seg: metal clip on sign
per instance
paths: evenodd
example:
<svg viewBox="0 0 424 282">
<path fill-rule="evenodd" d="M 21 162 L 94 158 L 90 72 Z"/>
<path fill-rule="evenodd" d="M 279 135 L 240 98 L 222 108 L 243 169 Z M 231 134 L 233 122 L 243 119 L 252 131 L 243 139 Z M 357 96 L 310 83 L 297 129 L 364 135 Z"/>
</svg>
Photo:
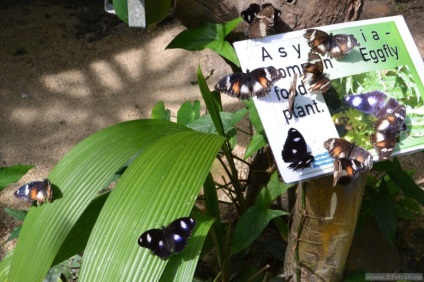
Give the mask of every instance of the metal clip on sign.
<svg viewBox="0 0 424 282">
<path fill-rule="evenodd" d="M 174 13 L 176 5 L 176 0 L 113 0 L 113 4 L 110 0 L 105 0 L 105 11 L 109 13 L 117 15 L 119 19 L 129 24 L 130 27 L 134 27 L 145 28 L 149 25 L 155 24 L 163 20 L 165 17 Z"/>
</svg>

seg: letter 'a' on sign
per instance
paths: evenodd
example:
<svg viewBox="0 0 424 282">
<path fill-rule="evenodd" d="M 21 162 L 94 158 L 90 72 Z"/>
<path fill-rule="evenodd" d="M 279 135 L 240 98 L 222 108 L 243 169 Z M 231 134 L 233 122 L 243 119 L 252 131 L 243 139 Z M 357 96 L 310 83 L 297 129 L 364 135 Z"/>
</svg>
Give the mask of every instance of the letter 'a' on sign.
<svg viewBox="0 0 424 282">
<path fill-rule="evenodd" d="M 279 170 L 284 182 L 289 183 L 329 174 L 334 174 L 335 183 L 346 184 L 371 167 L 372 162 L 363 162 L 357 159 L 357 153 L 347 152 L 350 157 L 334 157 L 334 152 L 323 146 L 327 140 L 344 140 L 336 144 L 355 144 L 352 148 L 362 148 L 361 154 L 372 156 L 373 162 L 389 159 L 394 156 L 424 149 L 424 131 L 413 125 L 424 118 L 424 106 L 416 102 L 424 100 L 424 65 L 414 41 L 402 16 L 383 18 L 324 26 L 281 34 L 267 35 L 262 38 L 258 38 L 235 42 L 234 46 L 243 70 L 274 67 L 282 77 L 274 81 L 266 95 L 252 95 Z"/>
</svg>

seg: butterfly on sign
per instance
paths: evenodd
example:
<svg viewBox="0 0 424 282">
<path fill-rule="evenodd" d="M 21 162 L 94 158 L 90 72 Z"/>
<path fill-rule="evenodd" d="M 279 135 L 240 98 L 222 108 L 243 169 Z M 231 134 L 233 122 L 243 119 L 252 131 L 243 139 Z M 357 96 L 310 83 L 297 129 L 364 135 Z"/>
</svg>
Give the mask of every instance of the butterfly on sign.
<svg viewBox="0 0 424 282">
<path fill-rule="evenodd" d="M 303 65 L 303 79 L 302 81 L 311 87 L 307 90 L 310 92 L 314 92 L 325 93 L 331 86 L 330 79 L 323 74 L 323 68 L 324 70 L 323 63 L 321 57 L 317 54 L 310 52 L 308 55 L 308 62 Z"/>
<path fill-rule="evenodd" d="M 53 192 L 50 181 L 47 178 L 42 181 L 36 181 L 27 183 L 22 186 L 16 191 L 15 190 L 14 196 L 18 198 L 27 200 L 27 201 L 31 202 L 36 200 L 38 206 L 42 203 L 46 202 L 46 198 L 50 203 L 53 199 Z"/>
<path fill-rule="evenodd" d="M 328 34 L 326 32 L 316 29 L 309 29 L 305 31 L 304 36 L 307 40 L 308 44 L 311 48 L 312 52 L 318 53 L 322 55 L 328 54 L 329 57 L 338 59 L 343 57 L 349 53 L 355 46 L 360 46 L 356 38 L 352 35 L 343 34 L 339 34 L 333 35 L 332 33 Z"/>
<path fill-rule="evenodd" d="M 405 106 L 400 104 L 395 98 L 389 98 L 386 102 L 387 95 L 379 90 L 365 93 L 345 96 L 345 100 L 349 106 L 364 113 L 369 114 L 377 118 L 377 120 L 374 125 L 376 132 L 370 135 L 370 140 L 380 159 L 384 160 L 390 157 L 396 143 L 396 139 L 400 132 L 407 129 L 405 122 L 406 112 Z"/>
<path fill-rule="evenodd" d="M 288 131 L 288 135 L 286 140 L 282 151 L 282 155 L 283 161 L 287 163 L 292 163 L 288 167 L 294 171 L 310 167 L 314 161 L 314 156 L 310 154 L 312 153 L 307 151 L 307 146 L 304 138 L 300 132 L 294 128 L 290 128 Z"/>
<path fill-rule="evenodd" d="M 289 89 L 288 98 L 288 108 L 289 112 L 292 112 L 293 110 L 295 100 L 296 92 L 297 80 L 298 76 L 297 73 L 295 73 Z"/>
<path fill-rule="evenodd" d="M 273 30 L 274 24 L 275 19 L 279 18 L 281 14 L 281 11 L 275 8 L 269 3 L 264 4 L 261 6 L 255 3 L 250 5 L 247 9 L 241 12 L 242 18 L 249 24 L 249 28 L 246 33 L 249 38 L 263 38 L 271 34 L 275 34 L 275 30 Z"/>
<path fill-rule="evenodd" d="M 384 160 L 388 159 L 391 155 L 396 144 L 396 139 L 403 127 L 405 123 L 406 112 L 406 108 L 404 105 L 400 105 L 395 108 L 393 112 L 389 113 L 382 117 L 378 119 L 374 126 L 376 132 L 370 135 L 370 140 L 379 157 L 379 159 Z"/>
<path fill-rule="evenodd" d="M 268 67 L 258 68 L 251 71 L 247 70 L 246 73 L 234 73 L 227 75 L 218 81 L 214 88 L 216 91 L 223 92 L 233 97 L 236 97 L 243 100 L 248 99 L 253 96 L 262 97 L 266 95 L 270 91 L 273 84 L 278 80 L 282 78 L 282 74 L 278 70 L 272 66 Z"/>
<path fill-rule="evenodd" d="M 188 242 L 187 241 L 196 225 L 195 219 L 191 217 L 183 217 L 177 219 L 173 221 L 167 226 L 160 229 L 151 229 L 146 231 L 140 236 L 138 240 L 138 244 L 142 247 L 147 248 L 151 250 L 153 254 L 163 259 L 169 258 L 172 253 L 179 253 L 183 251 Z"/>
<path fill-rule="evenodd" d="M 337 184 L 345 185 L 350 183 L 360 175 L 360 174 L 368 169 L 372 168 L 373 162 L 372 155 L 368 151 L 361 147 L 355 145 L 355 144 L 343 139 L 339 138 L 331 138 L 324 142 L 324 147 L 334 159 L 333 178 L 333 187 Z"/>
<path fill-rule="evenodd" d="M 379 90 L 374 91 L 360 94 L 345 95 L 345 100 L 349 106 L 353 108 L 364 113 L 369 114 L 377 118 L 381 118 L 394 111 L 400 104 L 395 98 L 389 98 L 386 102 L 387 95 Z M 406 130 L 406 124 L 403 124 L 401 130 Z"/>
</svg>

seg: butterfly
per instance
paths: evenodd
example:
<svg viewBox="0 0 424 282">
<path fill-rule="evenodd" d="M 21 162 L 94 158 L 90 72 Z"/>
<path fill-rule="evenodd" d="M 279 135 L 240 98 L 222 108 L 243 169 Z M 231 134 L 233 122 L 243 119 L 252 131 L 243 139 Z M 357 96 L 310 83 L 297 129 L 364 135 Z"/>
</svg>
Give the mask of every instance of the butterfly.
<svg viewBox="0 0 424 282">
<path fill-rule="evenodd" d="M 328 54 L 329 57 L 338 59 L 343 57 L 349 53 L 355 46 L 360 46 L 356 38 L 352 35 L 343 34 L 339 34 L 333 35 L 332 33 L 328 34 L 326 32 L 316 29 L 309 29 L 305 31 L 304 36 L 307 40 L 310 47 L 312 51 L 318 53 L 322 55 Z"/>
<path fill-rule="evenodd" d="M 368 169 L 372 168 L 373 162 L 372 155 L 368 151 L 361 147 L 355 145 L 355 144 L 343 139 L 339 138 L 331 138 L 324 142 L 324 148 L 326 148 L 331 156 L 335 159 L 334 162 L 333 176 L 334 174 L 333 187 L 338 183 L 344 185 L 348 184 L 359 176 L 360 174 Z"/>
<path fill-rule="evenodd" d="M 138 240 L 138 244 L 142 247 L 150 249 L 154 255 L 158 256 L 162 259 L 166 259 L 173 253 L 178 253 L 182 252 L 187 244 L 187 241 L 196 225 L 195 219 L 191 217 L 183 217 L 177 219 L 173 221 L 166 227 L 163 226 L 162 229 L 151 229 L 146 231 L 140 236 Z"/>
<path fill-rule="evenodd" d="M 21 199 L 24 199 L 31 202 L 35 200 L 37 201 L 37 205 L 39 205 L 47 200 L 52 203 L 53 196 L 53 192 L 50 181 L 47 178 L 42 181 L 36 181 L 27 183 L 22 186 L 16 191 L 15 190 L 14 196 Z"/>
<path fill-rule="evenodd" d="M 289 89 L 288 100 L 288 108 L 289 112 L 292 112 L 293 110 L 295 100 L 296 92 L 297 80 L 298 76 L 297 73 L 295 73 Z"/>
<path fill-rule="evenodd" d="M 247 34 L 249 38 L 262 38 L 276 32 L 272 30 L 274 24 L 274 20 L 280 17 L 281 11 L 273 7 L 271 3 L 267 3 L 262 5 L 262 9 L 259 4 L 252 4 L 245 10 L 241 12 L 241 15 L 244 20 L 249 23 L 249 28 Z"/>
<path fill-rule="evenodd" d="M 384 160 L 390 157 L 396 143 L 396 137 L 402 131 L 407 129 L 405 122 L 406 112 L 405 106 L 400 104 L 396 99 L 390 98 L 386 101 L 387 96 L 385 93 L 378 91 L 374 91 L 365 93 L 345 96 L 345 100 L 349 106 L 364 113 L 369 114 L 377 118 L 377 120 L 374 125 L 376 132 L 370 135 L 370 140 L 380 159 Z"/>
<path fill-rule="evenodd" d="M 325 93 L 331 86 L 330 79 L 326 77 L 323 73 L 323 63 L 319 55 L 311 52 L 308 55 L 308 62 L 303 65 L 303 82 L 309 85 L 311 87 L 307 90 L 310 92 L 316 92 Z"/>
<path fill-rule="evenodd" d="M 282 74 L 274 67 L 270 66 L 271 67 L 258 68 L 251 71 L 247 70 L 246 73 L 234 73 L 227 75 L 218 81 L 214 88 L 217 91 L 226 93 L 232 97 L 236 97 L 243 100 L 248 99 L 253 96 L 262 97 L 266 95 L 271 89 L 271 86 L 278 80 L 282 78 Z"/>
<path fill-rule="evenodd" d="M 398 105 L 393 111 L 378 119 L 374 126 L 376 133 L 372 133 L 370 136 L 370 140 L 379 157 L 379 159 L 384 160 L 388 159 L 391 155 L 393 151 L 394 147 L 396 143 L 396 139 L 403 127 L 405 122 L 406 113 L 406 109 L 404 105 Z"/>
<path fill-rule="evenodd" d="M 300 132 L 294 128 L 290 128 L 288 131 L 288 135 L 283 148 L 282 153 L 282 157 L 284 162 L 288 163 L 290 162 L 289 168 L 295 171 L 299 169 L 303 169 L 311 166 L 314 161 L 314 157 L 311 152 L 307 152 L 307 146 L 304 138 Z"/>
</svg>

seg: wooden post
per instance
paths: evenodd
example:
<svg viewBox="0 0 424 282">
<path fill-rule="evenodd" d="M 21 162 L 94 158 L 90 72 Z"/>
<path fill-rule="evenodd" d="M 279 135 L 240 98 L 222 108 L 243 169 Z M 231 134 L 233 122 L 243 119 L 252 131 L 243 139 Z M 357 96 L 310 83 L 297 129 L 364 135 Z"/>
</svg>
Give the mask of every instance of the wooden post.
<svg viewBox="0 0 424 282">
<path fill-rule="evenodd" d="M 290 228 L 288 244 L 286 251 L 284 266 L 284 275 L 287 281 L 341 281 L 345 264 L 353 237 L 361 205 L 368 172 L 364 173 L 349 185 L 332 187 L 333 177 L 330 176 L 298 184 L 296 202 L 292 217 L 292 224 Z"/>
</svg>

